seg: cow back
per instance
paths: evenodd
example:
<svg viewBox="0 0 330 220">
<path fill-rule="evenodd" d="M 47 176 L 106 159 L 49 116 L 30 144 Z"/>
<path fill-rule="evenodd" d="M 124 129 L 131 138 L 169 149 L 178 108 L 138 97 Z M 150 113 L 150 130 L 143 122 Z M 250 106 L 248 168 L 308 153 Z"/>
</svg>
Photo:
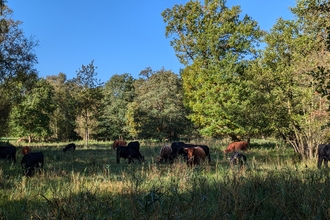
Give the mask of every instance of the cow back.
<svg viewBox="0 0 330 220">
<path fill-rule="evenodd" d="M 140 150 L 140 145 L 139 141 L 132 141 L 134 142 L 129 142 L 127 146 L 129 147 L 133 147 L 137 149 L 138 150 Z"/>
<path fill-rule="evenodd" d="M 243 151 L 247 150 L 248 146 L 248 142 L 244 141 L 240 141 L 238 142 L 234 142 L 230 143 L 226 149 L 223 151 L 226 153 L 234 152 L 237 151 L 241 151 L 239 150 Z"/>
<path fill-rule="evenodd" d="M 76 147 L 77 146 L 73 143 L 71 143 L 67 145 L 63 148 L 63 151 L 64 153 L 68 151 L 73 151 L 71 152 L 75 151 Z"/>
<path fill-rule="evenodd" d="M 169 156 L 172 152 L 172 148 L 169 146 L 163 146 L 160 151 L 160 156 L 162 157 Z"/>
</svg>

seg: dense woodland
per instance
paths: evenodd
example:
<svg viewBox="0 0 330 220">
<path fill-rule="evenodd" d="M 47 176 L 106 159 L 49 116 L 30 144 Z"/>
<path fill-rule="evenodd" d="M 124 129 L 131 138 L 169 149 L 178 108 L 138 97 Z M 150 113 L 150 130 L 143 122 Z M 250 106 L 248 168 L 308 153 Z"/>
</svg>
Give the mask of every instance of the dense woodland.
<svg viewBox="0 0 330 220">
<path fill-rule="evenodd" d="M 44 78 L 38 77 L 38 71 L 34 66 L 38 61 L 33 49 L 38 45 L 37 39 L 26 36 L 20 26 L 21 22 L 12 20 L 12 9 L 8 8 L 5 3 L 1 5 L 0 20 L 0 136 L 22 138 L 30 142 L 45 141 L 69 141 L 83 139 L 87 145 L 89 140 L 112 140 L 122 137 L 126 139 L 153 139 L 157 140 L 199 137 L 212 137 L 217 138 L 230 137 L 234 140 L 275 136 L 285 141 L 304 158 L 314 158 L 317 145 L 328 141 L 330 137 L 329 126 L 330 52 L 330 3 L 326 0 L 297 0 L 291 11 L 295 16 L 294 20 L 279 19 L 270 31 L 261 30 L 257 21 L 247 15 L 243 15 L 239 6 L 227 7 L 225 0 L 191 1 L 184 5 L 175 5 L 171 8 L 165 9 L 161 15 L 166 25 L 165 33 L 184 68 L 178 74 L 166 69 L 154 70 L 147 68 L 141 71 L 138 79 L 134 79 L 130 73 L 116 74 L 103 84 L 97 77 L 97 69 L 93 60 L 77 69 L 75 78 L 69 80 L 64 72 Z"/>
</svg>

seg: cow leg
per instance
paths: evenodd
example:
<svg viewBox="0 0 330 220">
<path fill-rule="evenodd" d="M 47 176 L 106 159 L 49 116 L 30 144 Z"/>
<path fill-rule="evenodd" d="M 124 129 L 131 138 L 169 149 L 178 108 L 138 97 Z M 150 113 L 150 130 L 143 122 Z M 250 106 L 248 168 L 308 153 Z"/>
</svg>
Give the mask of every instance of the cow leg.
<svg viewBox="0 0 330 220">
<path fill-rule="evenodd" d="M 321 168 L 323 158 L 319 157 L 318 158 L 318 163 L 317 164 L 318 168 Z"/>
<path fill-rule="evenodd" d="M 325 167 L 328 167 L 328 159 L 324 159 L 324 163 Z"/>
<path fill-rule="evenodd" d="M 128 164 L 131 164 L 129 163 L 134 162 L 130 154 L 128 157 Z"/>
</svg>

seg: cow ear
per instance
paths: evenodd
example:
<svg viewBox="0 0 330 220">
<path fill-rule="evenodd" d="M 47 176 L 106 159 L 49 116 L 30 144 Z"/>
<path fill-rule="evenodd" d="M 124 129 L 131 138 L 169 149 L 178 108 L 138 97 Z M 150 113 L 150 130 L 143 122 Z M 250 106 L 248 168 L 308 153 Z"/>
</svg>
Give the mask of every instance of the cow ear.
<svg viewBox="0 0 330 220">
<path fill-rule="evenodd" d="M 183 148 L 184 152 L 188 153 L 186 152 L 188 152 L 188 148 Z"/>
</svg>

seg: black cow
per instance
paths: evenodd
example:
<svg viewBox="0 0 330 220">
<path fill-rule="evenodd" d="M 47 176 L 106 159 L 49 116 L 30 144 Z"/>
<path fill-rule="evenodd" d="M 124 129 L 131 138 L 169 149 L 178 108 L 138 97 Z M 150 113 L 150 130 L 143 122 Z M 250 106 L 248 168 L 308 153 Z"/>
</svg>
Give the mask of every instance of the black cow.
<svg viewBox="0 0 330 220">
<path fill-rule="evenodd" d="M 171 154 L 169 158 L 170 162 L 173 162 L 179 155 L 184 156 L 187 154 L 184 151 L 184 147 L 182 147 L 186 144 L 183 142 L 173 142 L 171 145 L 172 150 Z M 184 157 L 187 158 L 187 157 L 188 156 Z"/>
<path fill-rule="evenodd" d="M 35 168 L 43 168 L 44 162 L 44 156 L 42 152 L 32 152 L 25 155 L 24 155 L 21 161 L 22 171 L 23 169 L 23 175 L 31 177 L 34 174 Z"/>
<path fill-rule="evenodd" d="M 328 162 L 330 159 L 330 145 L 325 144 L 321 144 L 319 145 L 318 146 L 318 160 L 317 164 L 318 168 L 321 168 L 322 162 L 324 162 L 324 166 L 327 167 L 328 167 Z"/>
<path fill-rule="evenodd" d="M 144 156 L 142 156 L 138 149 L 137 150 L 136 146 L 117 146 L 116 151 L 116 161 L 118 165 L 120 162 L 120 158 L 128 159 L 128 163 L 134 162 L 133 159 L 137 159 L 141 162 L 144 161 Z"/>
<path fill-rule="evenodd" d="M 74 152 L 76 148 L 76 145 L 73 143 L 71 143 L 69 144 L 63 148 L 63 152 L 66 153 L 68 151 Z"/>
<path fill-rule="evenodd" d="M 230 164 L 233 165 L 240 164 L 238 165 L 242 166 L 246 163 L 247 159 L 245 155 L 239 152 L 234 152 L 234 153 L 230 158 Z"/>
<path fill-rule="evenodd" d="M 11 145 L 7 146 L 0 146 L 0 159 L 6 159 L 10 160 L 15 163 L 16 163 L 16 152 L 17 150 L 15 146 Z"/>
<path fill-rule="evenodd" d="M 172 151 L 170 159 L 170 160 L 172 163 L 174 159 L 178 157 L 178 155 L 182 155 L 186 161 L 187 159 L 187 154 L 184 150 L 184 148 L 197 147 L 199 146 L 200 147 L 205 151 L 206 156 L 208 159 L 209 163 L 211 162 L 211 158 L 209 148 L 207 145 L 202 145 L 190 144 L 186 144 L 183 142 L 173 142 L 171 145 Z"/>
</svg>

